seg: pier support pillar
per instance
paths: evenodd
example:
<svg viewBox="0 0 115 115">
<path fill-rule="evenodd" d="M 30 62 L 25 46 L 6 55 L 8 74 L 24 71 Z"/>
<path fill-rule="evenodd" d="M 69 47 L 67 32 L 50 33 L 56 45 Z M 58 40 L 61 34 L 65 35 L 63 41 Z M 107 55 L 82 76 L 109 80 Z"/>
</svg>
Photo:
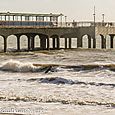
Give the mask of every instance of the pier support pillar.
<svg viewBox="0 0 115 115">
<path fill-rule="evenodd" d="M 55 39 L 57 39 L 57 49 L 60 49 L 60 38 L 59 37 Z"/>
<path fill-rule="evenodd" d="M 31 46 L 31 50 L 34 50 L 35 48 L 35 41 L 34 36 L 30 36 Z"/>
<path fill-rule="evenodd" d="M 49 51 L 49 37 L 47 35 L 47 48 Z"/>
<path fill-rule="evenodd" d="M 60 49 L 60 37 L 57 35 L 53 35 L 52 38 L 52 43 L 53 49 Z"/>
<path fill-rule="evenodd" d="M 18 35 L 16 35 L 17 39 L 17 50 L 20 51 L 20 36 Z"/>
<path fill-rule="evenodd" d="M 106 48 L 106 37 L 105 39 L 103 35 L 101 36 L 102 42 L 102 46 L 101 47 L 102 49 Z"/>
<path fill-rule="evenodd" d="M 71 49 L 71 38 L 69 38 L 69 49 Z"/>
<path fill-rule="evenodd" d="M 77 48 L 83 47 L 82 46 L 82 38 L 78 38 L 77 41 Z"/>
<path fill-rule="evenodd" d="M 93 48 L 96 48 L 96 38 L 93 38 Z"/>
<path fill-rule="evenodd" d="M 31 43 L 31 40 L 29 36 L 27 36 L 28 38 L 28 50 L 29 52 L 31 48 L 31 44 L 30 46 Z"/>
<path fill-rule="evenodd" d="M 47 49 L 46 48 L 46 36 L 40 36 L 40 48 L 43 50 Z"/>
<path fill-rule="evenodd" d="M 8 51 L 7 50 L 7 37 L 3 37 L 4 39 L 4 52 Z"/>
<path fill-rule="evenodd" d="M 88 36 L 88 48 L 91 48 L 91 36 Z"/>
<path fill-rule="evenodd" d="M 113 43 L 114 35 L 110 35 L 110 48 L 113 48 Z"/>
<path fill-rule="evenodd" d="M 65 38 L 65 49 L 67 49 L 67 38 Z"/>
<path fill-rule="evenodd" d="M 56 43 L 55 38 L 52 38 L 53 42 L 52 41 L 53 45 L 53 49 L 57 48 L 55 46 Z"/>
</svg>

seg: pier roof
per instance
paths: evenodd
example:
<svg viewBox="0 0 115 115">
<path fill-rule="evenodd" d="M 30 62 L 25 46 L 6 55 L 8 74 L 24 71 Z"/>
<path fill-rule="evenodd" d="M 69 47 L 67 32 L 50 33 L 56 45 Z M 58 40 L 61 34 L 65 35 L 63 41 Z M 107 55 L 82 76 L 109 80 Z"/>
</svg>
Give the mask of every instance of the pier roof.
<svg viewBox="0 0 115 115">
<path fill-rule="evenodd" d="M 3 12 L 0 12 L 0 16 L 32 16 L 45 17 L 56 17 L 63 16 L 63 14 L 62 13 L 58 14 L 48 13 L 50 14 L 43 14 L 29 13 L 17 13 L 5 12 L 7 13 Z"/>
</svg>

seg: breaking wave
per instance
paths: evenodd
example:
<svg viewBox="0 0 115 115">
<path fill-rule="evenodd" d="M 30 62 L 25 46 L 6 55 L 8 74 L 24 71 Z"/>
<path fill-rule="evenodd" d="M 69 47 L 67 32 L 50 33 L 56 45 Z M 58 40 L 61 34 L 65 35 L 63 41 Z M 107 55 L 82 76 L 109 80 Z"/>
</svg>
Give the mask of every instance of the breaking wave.
<svg viewBox="0 0 115 115">
<path fill-rule="evenodd" d="M 115 64 L 93 64 L 77 65 L 67 65 L 51 64 L 40 64 L 24 63 L 19 61 L 11 60 L 9 61 L 7 61 L 1 65 L 0 70 L 5 71 L 20 72 L 45 72 L 43 73 L 54 72 L 63 71 L 65 70 L 71 72 L 87 71 L 91 72 L 92 71 L 99 71 L 105 69 L 112 71 L 115 71 Z"/>
<path fill-rule="evenodd" d="M 33 66 L 31 63 L 22 63 L 18 61 L 10 60 L 10 61 L 3 63 L 1 67 L 0 68 L 1 70 L 6 71 L 19 72 L 34 72 L 39 71 L 40 67 Z"/>
</svg>

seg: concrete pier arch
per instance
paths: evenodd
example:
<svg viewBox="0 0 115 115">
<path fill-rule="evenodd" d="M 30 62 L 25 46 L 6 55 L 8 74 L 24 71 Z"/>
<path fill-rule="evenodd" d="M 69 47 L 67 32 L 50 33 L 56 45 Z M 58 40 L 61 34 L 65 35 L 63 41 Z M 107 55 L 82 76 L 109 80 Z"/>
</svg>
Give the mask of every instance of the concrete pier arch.
<svg viewBox="0 0 115 115">
<path fill-rule="evenodd" d="M 23 50 L 27 50 L 28 48 L 28 36 L 23 34 L 21 35 L 20 36 L 20 49 Z"/>
<path fill-rule="evenodd" d="M 78 39 L 77 41 L 78 38 L 71 38 L 71 47 L 73 48 L 77 48 L 77 43 Z"/>
<path fill-rule="evenodd" d="M 4 48 L 4 38 L 1 34 L 0 36 L 0 50 L 1 52 Z"/>
<path fill-rule="evenodd" d="M 7 51 L 16 51 L 17 49 L 17 37 L 14 35 L 9 35 L 7 38 Z"/>
<path fill-rule="evenodd" d="M 39 35 L 35 35 L 35 39 L 34 37 L 35 41 L 35 49 L 38 48 L 39 50 L 40 46 L 40 36 Z"/>
<path fill-rule="evenodd" d="M 60 41 L 60 48 L 65 48 L 65 38 L 64 37 L 62 38 L 61 36 Z"/>
<path fill-rule="evenodd" d="M 106 49 L 110 49 L 111 47 L 111 36 L 110 35 L 106 35 L 105 37 L 106 41 Z"/>
<path fill-rule="evenodd" d="M 87 34 L 85 35 L 84 35 L 81 37 L 82 41 L 82 48 L 93 48 L 93 40 L 91 36 Z"/>
<path fill-rule="evenodd" d="M 97 49 L 101 49 L 101 37 L 102 36 L 98 35 L 96 37 L 96 47 Z"/>
</svg>

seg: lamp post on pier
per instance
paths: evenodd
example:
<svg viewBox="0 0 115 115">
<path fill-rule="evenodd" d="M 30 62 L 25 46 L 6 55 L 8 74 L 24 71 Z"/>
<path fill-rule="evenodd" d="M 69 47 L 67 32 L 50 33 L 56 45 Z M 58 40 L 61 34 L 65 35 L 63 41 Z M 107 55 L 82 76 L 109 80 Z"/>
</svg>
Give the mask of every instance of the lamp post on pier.
<svg viewBox="0 0 115 115">
<path fill-rule="evenodd" d="M 65 16 L 65 25 L 67 28 L 67 16 Z"/>
<path fill-rule="evenodd" d="M 62 18 L 63 14 L 61 12 L 60 16 L 60 20 L 61 26 L 60 24 L 61 28 L 63 24 L 63 16 Z"/>
<path fill-rule="evenodd" d="M 104 13 L 103 15 L 102 13 L 102 23 L 104 23 L 105 19 L 104 20 L 105 16 Z"/>
<path fill-rule="evenodd" d="M 102 14 L 103 19 L 102 21 L 104 24 L 104 16 L 106 15 Z"/>
<path fill-rule="evenodd" d="M 95 10 L 95 5 L 94 8 L 94 15 L 93 13 L 94 19 L 94 40 L 95 38 L 95 26 L 96 28 L 95 19 L 95 15 L 96 17 Z"/>
<path fill-rule="evenodd" d="M 10 12 L 7 12 L 8 18 L 8 27 L 9 29 L 9 25 L 10 17 Z"/>
<path fill-rule="evenodd" d="M 96 32 L 95 34 L 96 29 L 96 25 L 95 16 L 96 16 L 95 9 L 95 5 L 94 8 L 94 15 L 93 13 L 94 19 L 94 25 L 93 23 L 94 29 L 94 33 L 93 37 L 94 35 L 93 42 L 93 48 L 96 48 Z"/>
</svg>

